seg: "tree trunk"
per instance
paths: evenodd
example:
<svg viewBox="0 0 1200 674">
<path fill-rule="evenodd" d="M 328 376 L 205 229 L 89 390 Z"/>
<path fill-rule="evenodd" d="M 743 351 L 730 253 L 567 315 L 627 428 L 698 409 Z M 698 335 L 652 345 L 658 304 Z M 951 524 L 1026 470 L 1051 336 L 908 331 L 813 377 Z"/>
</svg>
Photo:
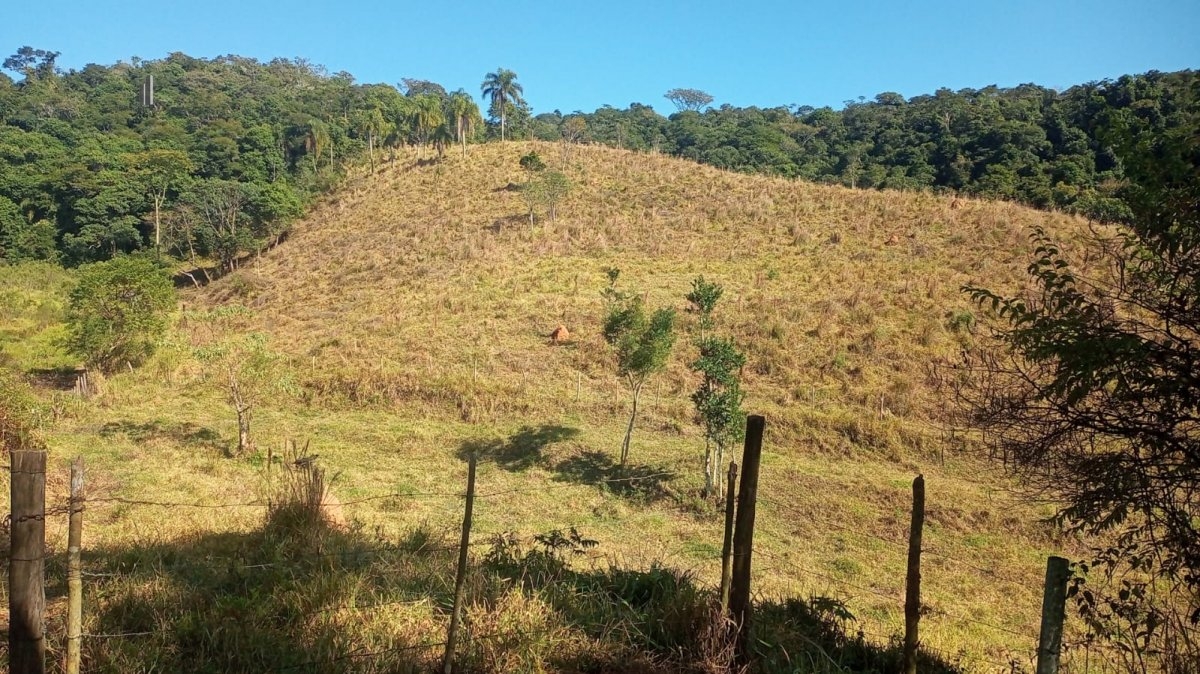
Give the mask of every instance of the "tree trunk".
<svg viewBox="0 0 1200 674">
<path fill-rule="evenodd" d="M 155 234 L 155 244 L 156 254 L 161 255 L 161 236 L 160 213 L 161 204 L 165 198 L 165 194 L 162 196 L 156 194 L 154 197 L 154 212 Z"/>
<path fill-rule="evenodd" d="M 375 171 L 374 144 L 374 134 L 369 132 L 368 137 L 369 152 L 371 171 L 373 175 Z"/>
<path fill-rule="evenodd" d="M 244 455 L 249 450 L 251 441 L 250 438 L 250 408 L 238 406 L 237 411 L 239 435 L 238 440 L 238 456 Z"/>
<path fill-rule="evenodd" d="M 704 496 L 707 498 L 713 496 L 715 491 L 714 484 L 715 478 L 714 476 L 715 472 L 713 458 L 714 458 L 710 439 L 706 436 L 704 473 L 705 479 Z"/>
<path fill-rule="evenodd" d="M 503 101 L 501 107 L 501 123 L 502 137 L 501 136 L 502 143 L 505 139 L 505 126 L 506 118 L 505 114 L 503 110 Z"/>
<path fill-rule="evenodd" d="M 627 461 L 638 405 L 642 384 L 640 383 L 633 387 L 633 400 L 631 413 L 622 447 L 620 459 L 620 465 L 624 466 Z"/>
</svg>

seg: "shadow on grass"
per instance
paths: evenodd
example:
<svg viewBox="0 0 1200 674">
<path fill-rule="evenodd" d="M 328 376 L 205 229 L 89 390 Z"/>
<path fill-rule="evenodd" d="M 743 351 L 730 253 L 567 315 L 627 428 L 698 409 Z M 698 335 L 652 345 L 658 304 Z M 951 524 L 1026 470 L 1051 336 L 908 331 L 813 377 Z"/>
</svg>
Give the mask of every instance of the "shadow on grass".
<svg viewBox="0 0 1200 674">
<path fill-rule="evenodd" d="M 246 533 L 213 533 L 137 546 L 96 549 L 84 552 L 86 595 L 84 632 L 98 636 L 84 639 L 83 670 L 90 672 L 253 672 L 428 671 L 440 655 L 440 648 L 424 646 L 442 641 L 443 618 L 453 594 L 455 545 L 437 533 L 419 529 L 400 540 L 371 539 L 355 531 L 336 529 L 284 509 L 276 512 L 262 529 Z M 64 647 L 58 630 L 53 630 L 56 648 Z"/>
<path fill-rule="evenodd" d="M 458 451 L 458 457 L 466 461 L 472 452 L 477 454 L 481 462 L 490 462 L 506 470 L 513 471 L 521 471 L 545 462 L 544 450 L 550 445 L 573 439 L 579 435 L 579 429 L 557 425 L 543 425 L 539 427 L 527 426 L 505 440 L 473 440 L 462 443 Z"/>
<path fill-rule="evenodd" d="M 641 502 L 651 502 L 674 497 L 669 484 L 676 476 L 676 472 L 668 467 L 656 465 L 619 465 L 606 453 L 594 450 L 587 450 L 559 462 L 554 466 L 555 480 L 597 486 L 623 498 Z"/>
<path fill-rule="evenodd" d="M 123 434 L 135 443 L 143 443 L 158 440 L 169 440 L 187 446 L 200 447 L 223 451 L 229 449 L 216 430 L 187 422 L 179 423 L 169 423 L 158 420 L 142 423 L 125 420 L 103 424 L 99 432 L 102 437 L 108 438 Z"/>
<path fill-rule="evenodd" d="M 541 536 L 529 547 L 513 539 L 499 540 L 484 562 L 486 570 L 548 605 L 567 622 L 577 626 L 606 647 L 596 651 L 614 658 L 615 662 L 588 663 L 602 671 L 644 671 L 641 667 L 627 669 L 618 664 L 642 657 L 664 671 L 701 672 L 730 671 L 735 638 L 732 622 L 718 611 L 714 589 L 700 586 L 694 573 L 654 563 L 644 570 L 614 566 L 579 570 L 567 562 L 582 549 L 574 543 L 582 539 L 573 529 L 568 536 Z M 856 621 L 840 601 L 819 597 L 806 600 L 793 599 L 780 603 L 767 601 L 755 604 L 753 629 L 749 643 L 753 644 L 753 671 L 767 674 L 803 672 L 898 674 L 902 671 L 900 641 L 894 637 L 887 645 L 871 644 L 856 628 Z M 919 652 L 919 671 L 929 674 L 957 674 L 962 668 L 929 652 Z"/>
</svg>

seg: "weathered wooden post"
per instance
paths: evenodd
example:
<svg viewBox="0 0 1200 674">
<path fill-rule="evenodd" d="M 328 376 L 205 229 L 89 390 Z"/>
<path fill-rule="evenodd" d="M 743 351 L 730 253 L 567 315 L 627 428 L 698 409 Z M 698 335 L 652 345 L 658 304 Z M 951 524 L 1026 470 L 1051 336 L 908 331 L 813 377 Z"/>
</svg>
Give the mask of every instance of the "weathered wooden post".
<svg viewBox="0 0 1200 674">
<path fill-rule="evenodd" d="M 734 666 L 740 668 L 748 665 L 750 658 L 750 645 L 749 636 L 752 615 L 751 592 L 751 572 L 757 488 L 765 420 L 761 415 L 750 415 L 747 420 L 741 479 L 738 497 L 733 540 L 733 556 L 729 606 L 731 616 L 737 626 L 738 631 L 735 651 Z"/>
<path fill-rule="evenodd" d="M 68 605 L 66 667 L 67 674 L 79 674 L 81 662 L 82 628 L 82 596 L 81 545 L 84 502 L 84 469 L 82 457 L 76 457 L 71 467 L 69 510 L 68 555 Z"/>
<path fill-rule="evenodd" d="M 920 569 L 921 549 L 925 504 L 925 490 L 923 475 L 917 475 L 912 484 L 913 497 L 907 565 L 905 611 L 904 668 L 905 674 L 917 674 L 917 651 L 919 643 L 918 629 L 920 617 L 920 590 L 921 576 Z"/>
<path fill-rule="evenodd" d="M 453 670 L 454 652 L 460 620 L 464 584 L 468 559 L 473 512 L 473 505 L 475 494 L 475 487 L 477 456 L 473 451 L 469 458 L 465 511 L 464 515 L 455 583 L 453 606 L 450 624 L 448 630 L 443 663 L 443 674 L 451 674 Z"/>
<path fill-rule="evenodd" d="M 1036 674 L 1057 674 L 1062 641 L 1067 589 L 1070 574 L 1068 559 L 1056 556 L 1052 556 L 1048 558 L 1045 580 L 1040 633 L 1037 655 Z"/>
<path fill-rule="evenodd" d="M 737 463 L 731 461 L 729 465 L 726 494 L 724 534 L 722 553 L 722 569 L 720 591 L 720 606 L 722 614 L 727 614 L 729 606 L 730 588 L 732 576 L 732 553 L 734 526 L 736 490 L 736 481 L 738 470 Z"/>
<path fill-rule="evenodd" d="M 45 601 L 44 586 L 45 519 L 45 483 L 46 453 L 42 451 L 22 451 L 12 451 L 10 458 L 10 500 L 11 508 L 9 594 L 9 657 L 11 674 L 45 674 L 45 650 L 43 617 Z"/>
</svg>

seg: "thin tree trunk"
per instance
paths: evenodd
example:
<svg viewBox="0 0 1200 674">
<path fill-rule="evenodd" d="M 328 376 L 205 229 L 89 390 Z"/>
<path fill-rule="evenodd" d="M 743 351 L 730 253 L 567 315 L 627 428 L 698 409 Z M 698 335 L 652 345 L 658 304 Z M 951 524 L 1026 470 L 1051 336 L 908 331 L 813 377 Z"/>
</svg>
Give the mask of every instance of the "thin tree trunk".
<svg viewBox="0 0 1200 674">
<path fill-rule="evenodd" d="M 714 493 L 714 479 L 713 453 L 710 439 L 706 435 L 704 472 L 705 478 L 704 497 L 711 497 Z"/>
<path fill-rule="evenodd" d="M 642 387 L 641 382 L 633 387 L 633 400 L 631 413 L 621 452 L 620 461 L 620 465 L 624 466 L 627 460 L 631 442 L 631 438 L 637 413 L 639 399 Z"/>
<path fill-rule="evenodd" d="M 161 235 L 160 210 L 162 202 L 165 197 L 161 197 L 155 194 L 154 199 L 155 238 L 155 244 L 156 254 L 161 255 Z"/>
</svg>

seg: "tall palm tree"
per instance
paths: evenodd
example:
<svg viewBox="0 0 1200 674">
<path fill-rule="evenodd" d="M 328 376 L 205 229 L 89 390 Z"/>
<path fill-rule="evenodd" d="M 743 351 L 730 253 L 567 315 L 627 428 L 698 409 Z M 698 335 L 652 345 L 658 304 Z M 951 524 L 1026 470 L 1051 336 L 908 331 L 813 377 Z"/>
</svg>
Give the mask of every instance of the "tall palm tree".
<svg viewBox="0 0 1200 674">
<path fill-rule="evenodd" d="M 303 140 L 305 152 L 311 155 L 315 173 L 318 168 L 318 159 L 324 148 L 331 145 L 330 133 L 328 128 L 322 121 L 313 118 L 308 123 Z"/>
<path fill-rule="evenodd" d="M 454 124 L 456 139 L 461 145 L 464 158 L 467 153 L 466 137 L 474 134 L 475 130 L 482 121 L 480 110 L 474 100 L 464 91 L 460 89 L 449 96 L 448 109 Z"/>
<path fill-rule="evenodd" d="M 491 101 L 491 107 L 493 111 L 499 111 L 501 123 L 501 141 L 505 140 L 506 113 L 508 104 L 518 105 L 524 103 L 522 86 L 516 82 L 517 74 L 511 70 L 500 68 L 496 72 L 487 74 L 481 86 L 482 95 Z"/>
<path fill-rule="evenodd" d="M 431 141 L 432 136 L 437 129 L 445 123 L 445 115 L 442 107 L 442 103 L 438 96 L 431 94 L 420 94 L 414 98 L 409 118 L 410 125 L 420 147 Z"/>
</svg>

